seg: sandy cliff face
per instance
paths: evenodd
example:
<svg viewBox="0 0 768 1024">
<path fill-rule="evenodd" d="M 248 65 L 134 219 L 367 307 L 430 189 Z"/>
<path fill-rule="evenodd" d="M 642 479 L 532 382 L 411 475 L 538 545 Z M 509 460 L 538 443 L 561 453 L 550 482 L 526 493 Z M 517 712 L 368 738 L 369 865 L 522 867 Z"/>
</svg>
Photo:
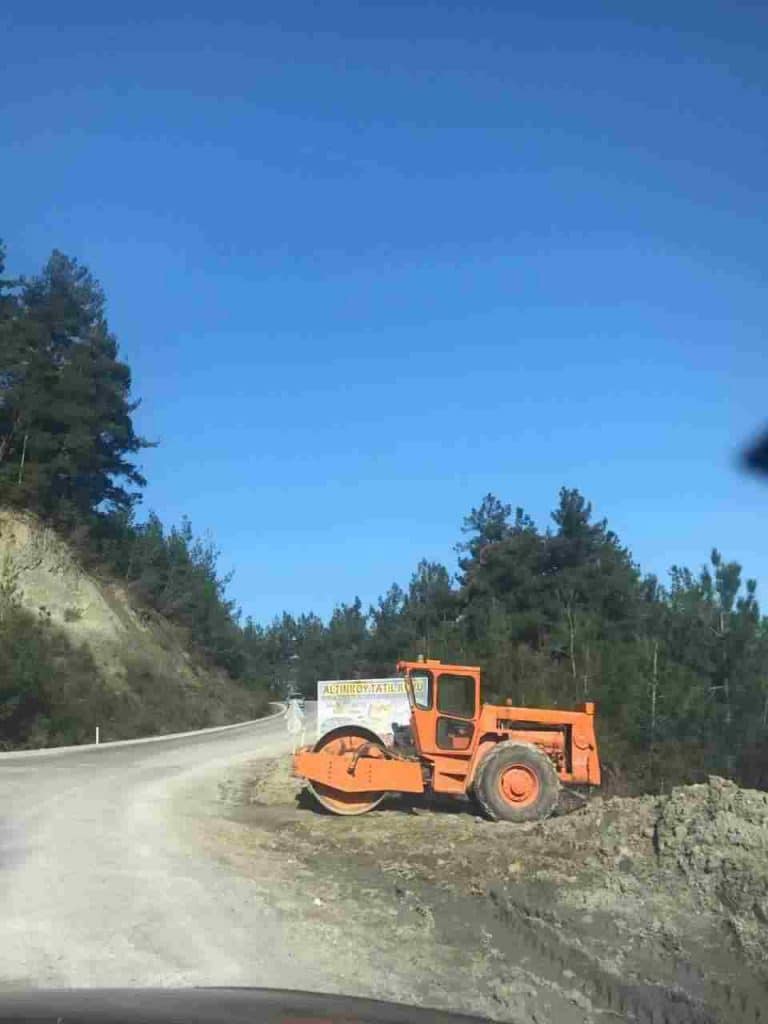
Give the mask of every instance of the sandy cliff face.
<svg viewBox="0 0 768 1024">
<path fill-rule="evenodd" d="M 209 665 L 196 655 L 185 632 L 154 612 L 137 605 L 126 588 L 85 571 L 68 545 L 52 530 L 32 515 L 0 508 L 0 584 L 13 590 L 21 606 L 63 632 L 70 644 L 88 649 L 97 667 L 101 686 L 121 698 L 125 708 L 155 706 L 156 729 L 147 714 L 136 715 L 115 711 L 113 732 L 122 736 L 144 730 L 163 732 L 179 728 L 221 724 L 254 716 L 260 702 L 256 696 L 228 678 L 225 672 Z"/>
</svg>

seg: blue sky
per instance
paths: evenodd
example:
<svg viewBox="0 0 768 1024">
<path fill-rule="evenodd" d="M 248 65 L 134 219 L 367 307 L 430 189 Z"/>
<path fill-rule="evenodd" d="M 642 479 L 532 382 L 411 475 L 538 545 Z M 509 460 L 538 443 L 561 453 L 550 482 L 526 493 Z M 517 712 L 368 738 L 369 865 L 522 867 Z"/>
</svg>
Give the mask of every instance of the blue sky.
<svg viewBox="0 0 768 1024">
<path fill-rule="evenodd" d="M 10 0 L 1 9 L 0 130 L 3 206 L 0 227 L 14 272 L 33 273 L 55 246 L 87 263 L 106 288 L 112 327 L 133 370 L 140 430 L 161 444 L 141 457 L 149 482 L 144 503 L 169 523 L 188 513 L 197 532 L 210 530 L 235 576 L 231 590 L 245 611 L 264 621 L 283 609 L 328 612 L 340 600 L 373 601 L 394 579 L 405 582 L 420 556 L 453 562 L 461 519 L 490 490 L 545 524 L 561 484 L 580 487 L 647 569 L 662 573 L 673 562 L 698 566 L 714 543 L 758 578 L 768 604 L 767 487 L 737 470 L 737 449 L 768 415 L 766 380 L 766 225 L 768 205 L 768 9 L 762 4 L 338 2 L 32 5 Z"/>
</svg>

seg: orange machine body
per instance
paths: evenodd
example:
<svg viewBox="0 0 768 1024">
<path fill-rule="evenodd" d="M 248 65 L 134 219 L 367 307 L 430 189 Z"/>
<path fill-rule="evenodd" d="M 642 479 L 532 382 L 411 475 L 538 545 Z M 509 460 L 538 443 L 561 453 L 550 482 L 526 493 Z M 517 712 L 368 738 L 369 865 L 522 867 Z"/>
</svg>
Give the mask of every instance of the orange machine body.
<svg viewBox="0 0 768 1024">
<path fill-rule="evenodd" d="M 332 799 L 346 794 L 351 807 L 365 802 L 365 797 L 388 792 L 421 793 L 430 788 L 434 792 L 460 795 L 470 793 L 479 767 L 489 752 L 505 741 L 537 747 L 549 758 L 561 783 L 599 785 L 601 777 L 594 723 L 594 704 L 586 703 L 577 710 L 540 709 L 480 704 L 480 668 L 447 664 L 435 660 L 399 661 L 397 668 L 404 675 L 411 708 L 411 728 L 415 749 L 411 754 L 383 746 L 379 738 L 362 727 L 356 731 L 354 741 L 340 730 L 324 737 L 313 747 L 302 748 L 294 757 L 294 773 L 323 790 Z"/>
<path fill-rule="evenodd" d="M 433 660 L 416 662 L 398 662 L 398 668 L 410 682 L 412 732 L 419 755 L 432 765 L 431 787 L 435 792 L 464 793 L 471 788 L 478 766 L 489 749 L 504 741 L 514 741 L 536 745 L 549 756 L 562 783 L 599 785 L 601 776 L 594 725 L 594 704 L 587 703 L 577 710 L 541 709 L 480 704 L 480 667 L 449 665 Z M 473 685 L 472 697 L 463 707 L 442 698 L 445 678 L 471 678 Z M 413 684 L 416 679 L 424 681 L 420 689 L 422 700 Z"/>
</svg>

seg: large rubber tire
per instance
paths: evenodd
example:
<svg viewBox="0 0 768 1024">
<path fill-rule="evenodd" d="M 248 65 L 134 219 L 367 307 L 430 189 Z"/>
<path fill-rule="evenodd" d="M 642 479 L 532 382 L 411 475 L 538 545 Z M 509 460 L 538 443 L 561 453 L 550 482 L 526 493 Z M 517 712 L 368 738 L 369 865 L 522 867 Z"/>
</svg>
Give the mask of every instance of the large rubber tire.
<svg viewBox="0 0 768 1024">
<path fill-rule="evenodd" d="M 307 785 L 321 806 L 333 814 L 345 816 L 360 815 L 374 809 L 383 799 L 386 793 L 382 792 L 345 792 L 307 779 Z M 337 727 L 324 734 L 314 746 L 314 752 L 323 752 L 342 756 L 351 754 L 364 743 L 380 742 L 375 734 L 364 728 L 353 725 Z M 375 747 L 369 752 L 375 757 Z"/>
<path fill-rule="evenodd" d="M 475 796 L 485 814 L 492 819 L 519 823 L 542 820 L 551 814 L 558 802 L 560 783 L 551 760 L 537 747 L 523 743 L 503 742 L 488 753 L 479 765 L 474 786 Z"/>
</svg>

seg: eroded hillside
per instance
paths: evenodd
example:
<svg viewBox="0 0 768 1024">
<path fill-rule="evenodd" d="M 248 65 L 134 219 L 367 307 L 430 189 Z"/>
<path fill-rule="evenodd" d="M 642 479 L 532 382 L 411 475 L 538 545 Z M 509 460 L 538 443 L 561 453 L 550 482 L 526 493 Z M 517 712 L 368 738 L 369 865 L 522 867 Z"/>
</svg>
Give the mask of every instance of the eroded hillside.
<svg viewBox="0 0 768 1024">
<path fill-rule="evenodd" d="M 210 664 L 195 651 L 194 638 L 153 611 L 136 603 L 125 585 L 85 572 L 69 545 L 33 515 L 0 509 L 0 592 L 3 604 L 5 675 L 0 686 L 0 744 L 6 747 L 87 741 L 99 724 L 103 740 L 222 724 L 257 716 L 266 704 L 265 694 L 232 681 L 223 670 Z"/>
</svg>

